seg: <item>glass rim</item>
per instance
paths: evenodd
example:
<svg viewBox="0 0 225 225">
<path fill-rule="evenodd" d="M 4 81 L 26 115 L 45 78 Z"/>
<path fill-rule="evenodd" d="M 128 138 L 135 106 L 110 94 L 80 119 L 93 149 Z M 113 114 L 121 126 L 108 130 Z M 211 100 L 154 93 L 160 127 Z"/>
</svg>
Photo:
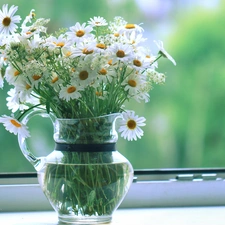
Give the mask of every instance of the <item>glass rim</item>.
<svg viewBox="0 0 225 225">
<path fill-rule="evenodd" d="M 122 113 L 118 112 L 117 113 L 105 114 L 106 115 L 96 116 L 91 117 L 77 118 L 56 118 L 56 121 L 65 121 L 80 120 L 78 121 L 83 120 L 90 120 L 97 119 L 101 118 L 114 116 L 115 118 L 115 119 L 120 117 L 121 119 L 122 117 Z"/>
</svg>

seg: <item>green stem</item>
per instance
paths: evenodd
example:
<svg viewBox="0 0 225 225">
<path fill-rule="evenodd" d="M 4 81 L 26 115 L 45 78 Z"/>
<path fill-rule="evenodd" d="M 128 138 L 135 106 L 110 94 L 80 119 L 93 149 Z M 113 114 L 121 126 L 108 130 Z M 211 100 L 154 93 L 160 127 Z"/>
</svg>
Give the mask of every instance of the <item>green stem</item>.
<svg viewBox="0 0 225 225">
<path fill-rule="evenodd" d="M 157 58 L 149 65 L 152 65 L 157 61 L 164 55 L 160 54 L 157 56 Z"/>
<path fill-rule="evenodd" d="M 17 118 L 18 120 L 19 122 L 20 120 L 26 113 L 35 108 L 37 108 L 37 107 L 42 105 L 43 104 L 38 104 L 34 106 L 33 106 L 26 110 Z"/>
</svg>

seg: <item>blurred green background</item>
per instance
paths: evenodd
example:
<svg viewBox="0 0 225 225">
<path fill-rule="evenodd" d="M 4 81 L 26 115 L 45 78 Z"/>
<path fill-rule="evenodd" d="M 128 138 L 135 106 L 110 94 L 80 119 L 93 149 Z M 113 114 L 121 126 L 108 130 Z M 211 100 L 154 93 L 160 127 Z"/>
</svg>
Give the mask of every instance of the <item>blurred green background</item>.
<svg viewBox="0 0 225 225">
<path fill-rule="evenodd" d="M 151 99 L 149 104 L 140 104 L 133 102 L 127 103 L 127 108 L 134 109 L 139 116 L 147 117 L 147 124 L 144 128 L 145 135 L 141 140 L 130 142 L 119 139 L 117 149 L 130 160 L 135 169 L 160 168 L 225 167 L 225 105 L 224 101 L 225 93 L 225 31 L 224 27 L 225 19 L 225 5 L 222 1 L 214 0 L 96 0 L 22 0 L 18 1 L 14 0 L 0 1 L 0 6 L 6 3 L 20 6 L 17 13 L 23 18 L 34 8 L 37 17 L 50 18 L 49 32 L 53 32 L 62 27 L 71 27 L 77 22 L 83 23 L 93 16 L 101 16 L 110 21 L 116 16 L 121 16 L 130 23 L 142 23 L 145 30 L 145 35 L 148 39 L 147 45 L 157 54 L 153 40 L 162 40 L 167 50 L 177 62 L 176 68 L 167 59 L 162 59 L 159 63 L 159 71 L 165 73 L 167 77 L 166 84 L 162 86 L 156 86 L 150 93 Z M 0 172 L 17 172 L 34 171 L 33 167 L 28 163 L 20 151 L 17 141 L 17 137 L 5 131 L 4 127 L 0 125 Z M 30 123 L 32 137 L 29 145 L 36 155 L 46 155 L 53 150 L 54 144 L 52 140 L 52 127 L 49 119 L 35 118 Z M 10 113 L 6 107 L 7 87 L 0 91 L 0 115 Z"/>
</svg>

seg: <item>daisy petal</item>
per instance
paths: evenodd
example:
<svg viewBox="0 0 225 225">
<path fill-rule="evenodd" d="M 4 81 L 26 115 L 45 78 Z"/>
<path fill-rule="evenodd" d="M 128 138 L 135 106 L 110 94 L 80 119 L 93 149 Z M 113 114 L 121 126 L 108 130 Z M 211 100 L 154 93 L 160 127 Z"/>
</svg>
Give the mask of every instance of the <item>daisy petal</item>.
<svg viewBox="0 0 225 225">
<path fill-rule="evenodd" d="M 30 136 L 27 126 L 21 123 L 17 120 L 15 118 L 4 115 L 1 117 L 0 118 L 0 123 L 3 123 L 3 125 L 7 131 L 16 135 L 21 135 L 22 138 L 26 138 Z"/>
<path fill-rule="evenodd" d="M 2 10 L 0 10 L 0 16 L 1 30 L 1 34 L 9 35 L 10 33 L 14 33 L 17 27 L 18 26 L 14 24 L 16 23 L 19 23 L 21 19 L 21 17 L 17 15 L 18 16 L 14 16 L 18 8 L 19 7 L 12 5 L 8 10 L 8 4 L 4 4 L 2 7 Z"/>
<path fill-rule="evenodd" d="M 143 137 L 143 130 L 139 127 L 144 126 L 145 126 L 145 123 L 144 123 L 146 119 L 143 117 L 139 117 L 132 111 L 127 111 L 123 113 L 123 120 L 122 120 L 118 131 L 121 133 L 121 137 L 128 140 L 128 141 L 137 140 L 137 138 L 141 138 L 142 135 Z"/>
<path fill-rule="evenodd" d="M 163 42 L 159 40 L 160 41 L 154 41 L 157 46 L 159 49 L 159 54 L 160 54 L 164 57 L 169 59 L 175 66 L 176 64 L 176 63 L 174 59 L 173 59 L 171 55 L 169 55 L 169 53 L 165 50 L 163 46 Z"/>
</svg>

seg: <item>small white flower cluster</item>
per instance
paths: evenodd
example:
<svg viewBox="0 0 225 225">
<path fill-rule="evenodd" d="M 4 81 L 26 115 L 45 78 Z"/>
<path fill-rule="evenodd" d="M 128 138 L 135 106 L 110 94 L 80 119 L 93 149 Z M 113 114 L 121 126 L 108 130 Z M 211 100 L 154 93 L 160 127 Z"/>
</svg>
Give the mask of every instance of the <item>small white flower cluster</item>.
<svg viewBox="0 0 225 225">
<path fill-rule="evenodd" d="M 165 84 L 166 78 L 165 74 L 161 73 L 159 73 L 156 71 L 148 71 L 149 74 L 148 74 L 152 82 L 156 84 L 161 84 L 159 85 L 164 84 Z"/>
<path fill-rule="evenodd" d="M 62 30 L 54 35 L 48 35 L 46 25 L 49 20 L 43 19 L 36 19 L 33 8 L 20 26 L 21 31 L 17 32 L 17 24 L 22 19 L 16 15 L 17 7 L 12 5 L 9 9 L 6 3 L 0 11 L 0 61 L 1 71 L 5 71 L 0 78 L 0 88 L 4 85 L 3 78 L 14 87 L 9 91 L 8 108 L 18 116 L 10 117 L 1 117 L 0 122 L 4 123 L 8 119 L 18 132 L 23 127 L 24 136 L 28 137 L 28 133 L 20 123 L 20 119 L 31 109 L 45 106 L 48 113 L 52 112 L 57 118 L 77 118 L 97 116 L 124 111 L 123 106 L 127 100 L 132 99 L 139 101 L 149 102 L 149 93 L 153 83 L 160 84 L 165 82 L 165 76 L 155 71 L 157 67 L 157 60 L 162 56 L 167 58 L 175 64 L 174 59 L 164 50 L 162 42 L 155 42 L 159 48 L 158 55 L 154 56 L 141 44 L 147 39 L 143 37 L 143 29 L 140 25 L 127 23 L 122 17 L 115 17 L 113 21 L 108 23 L 104 18 L 98 16 L 90 19 L 87 23 L 76 23 L 67 30 Z M 142 130 L 138 127 L 143 125 L 144 118 L 138 119 L 133 112 L 128 111 L 124 118 L 126 122 L 119 130 L 124 138 L 132 140 L 143 135 Z M 7 125 L 6 129 L 16 132 Z"/>
</svg>

